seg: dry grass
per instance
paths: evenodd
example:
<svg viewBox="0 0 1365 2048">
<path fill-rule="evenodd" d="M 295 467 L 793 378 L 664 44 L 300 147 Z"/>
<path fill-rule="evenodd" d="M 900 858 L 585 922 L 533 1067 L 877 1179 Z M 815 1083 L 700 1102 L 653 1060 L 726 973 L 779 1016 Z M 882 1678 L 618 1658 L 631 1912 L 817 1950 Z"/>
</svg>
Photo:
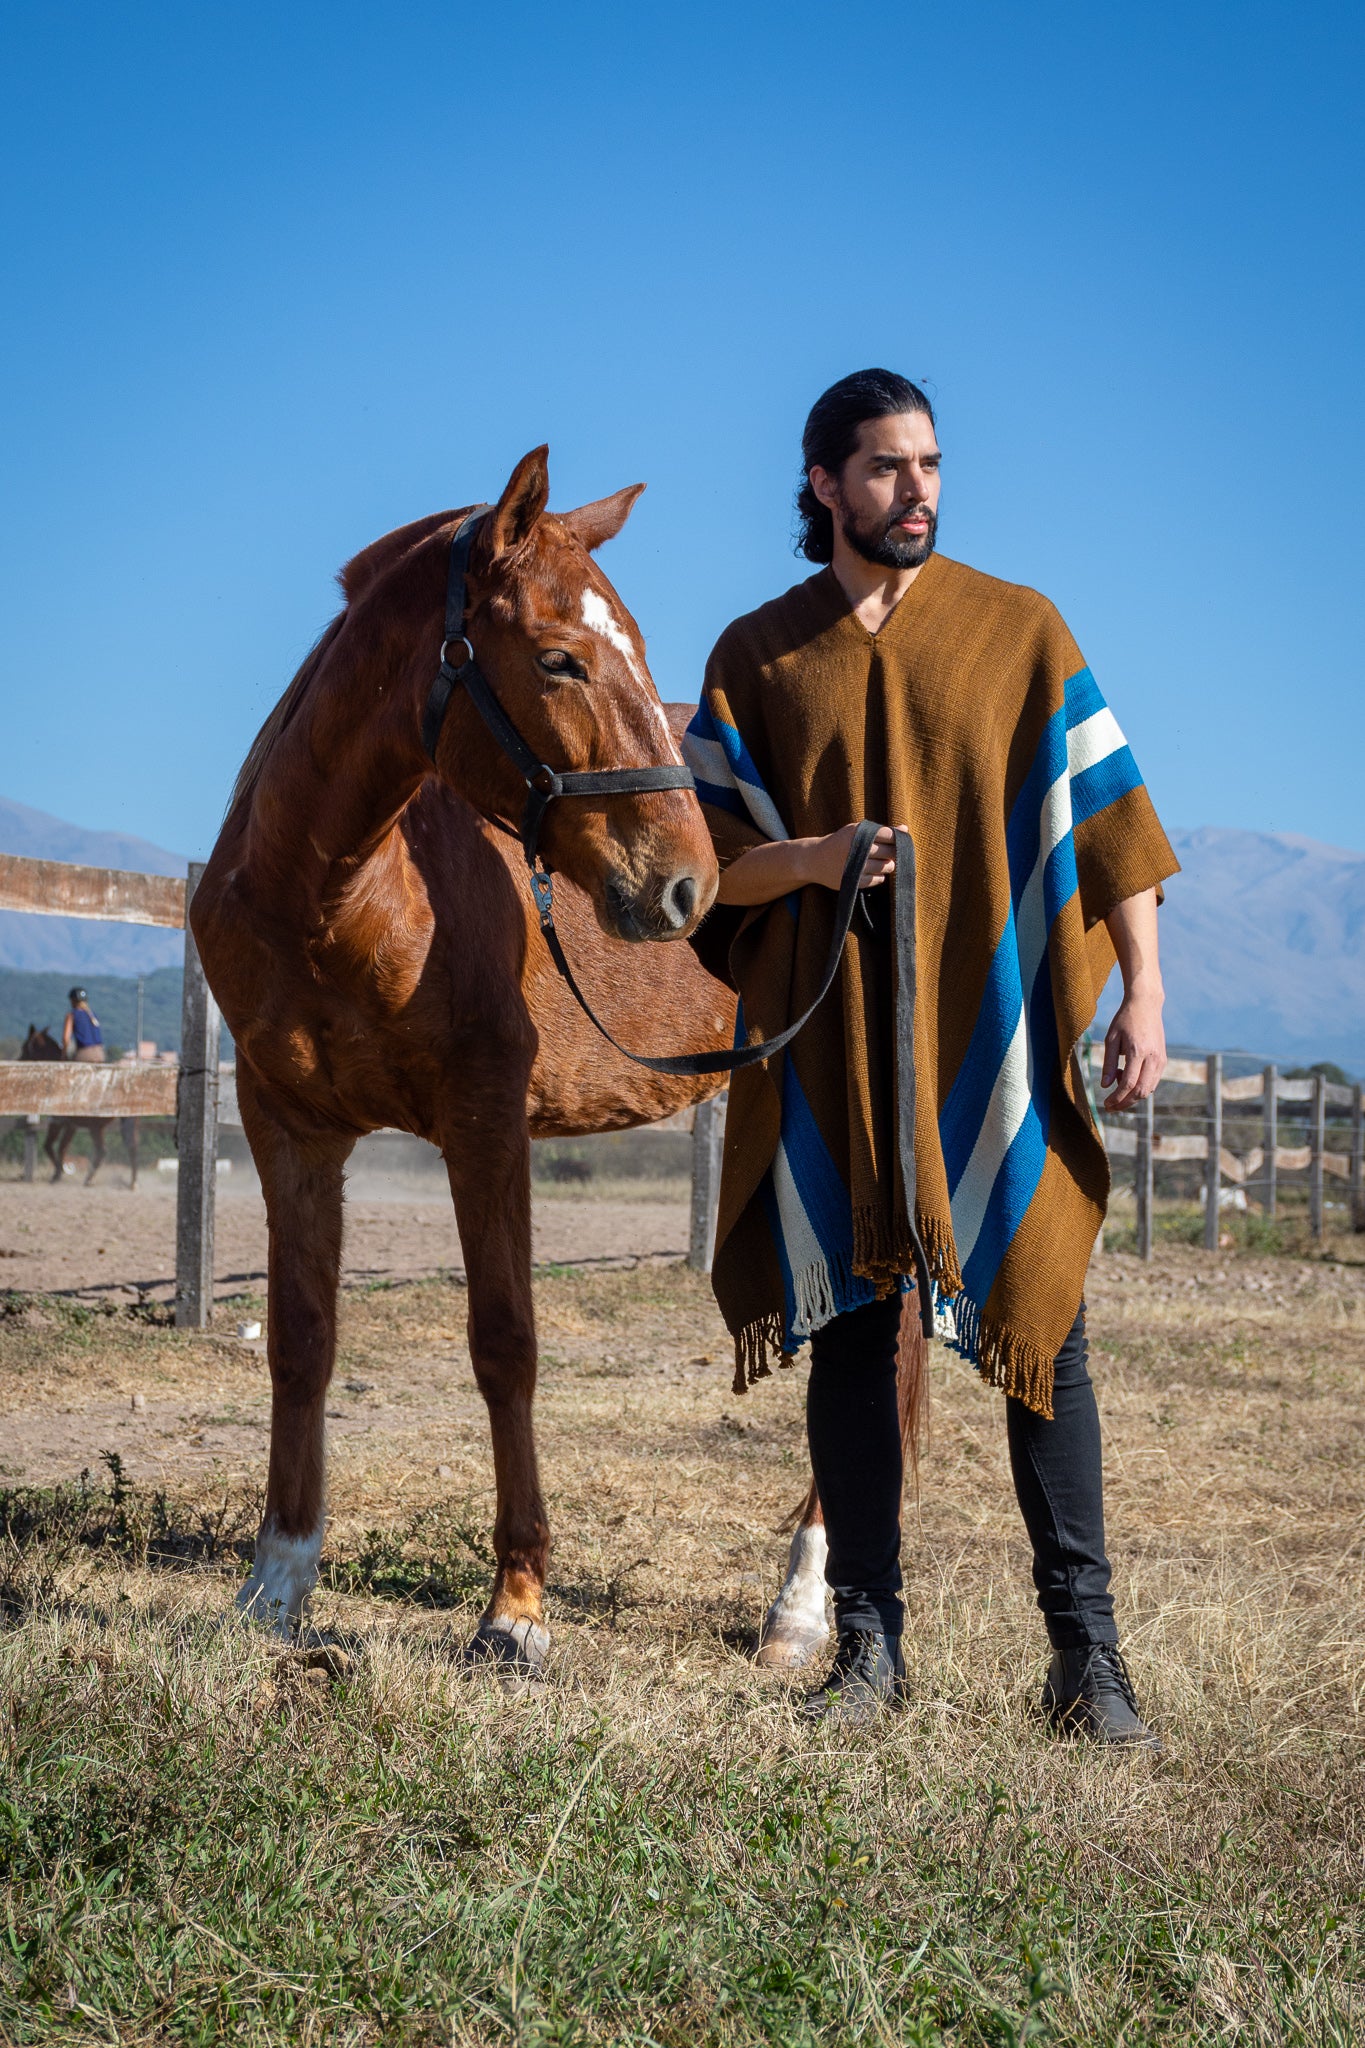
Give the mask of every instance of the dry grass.
<svg viewBox="0 0 1365 2048">
<path fill-rule="evenodd" d="M 338 1382 L 327 1578 L 313 1621 L 350 1659 L 340 1680 L 223 1626 L 261 1478 L 266 1390 L 260 1358 L 222 1335 L 191 1339 L 134 1317 L 33 1302 L 0 1322 L 0 1413 L 67 1409 L 71 1443 L 90 1444 L 95 1412 L 127 1469 L 78 1493 L 10 1486 L 0 1642 L 0 2034 L 15 2041 L 588 2042 L 1349 2042 L 1365 2036 L 1362 1956 L 1365 1268 L 1165 1247 L 1152 1268 L 1118 1255 L 1097 1263 L 1090 1288 L 1122 1629 L 1144 1699 L 1169 1742 L 1163 1764 L 1053 1747 L 1028 1714 L 1043 1662 L 997 1402 L 946 1356 L 935 1367 L 933 1440 L 905 1541 L 914 1706 L 865 1744 L 807 1740 L 744 1653 L 786 1549 L 775 1528 L 803 1490 L 799 1373 L 732 1398 L 725 1346 L 706 1287 L 677 1267 L 544 1276 L 537 1289 L 545 1364 L 539 1424 L 554 1526 L 555 1683 L 540 1697 L 510 1702 L 459 1675 L 455 1657 L 485 1584 L 490 1497 L 485 1425 L 469 1386 L 459 1292 L 436 1282 L 348 1295 Z M 160 1436 L 117 1437 L 112 1420 L 139 1390 Z M 41 1439 L 39 1477 L 60 1472 L 60 1438 Z"/>
</svg>

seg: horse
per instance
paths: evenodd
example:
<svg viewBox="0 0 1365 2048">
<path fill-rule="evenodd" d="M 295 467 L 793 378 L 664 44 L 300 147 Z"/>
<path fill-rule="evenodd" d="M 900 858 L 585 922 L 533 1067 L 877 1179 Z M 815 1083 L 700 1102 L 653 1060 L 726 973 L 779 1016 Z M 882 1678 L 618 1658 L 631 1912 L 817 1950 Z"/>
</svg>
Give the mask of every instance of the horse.
<svg viewBox="0 0 1365 2048">
<path fill-rule="evenodd" d="M 362 551 L 341 571 L 342 604 L 258 733 L 237 779 L 219 837 L 189 905 L 189 922 L 209 982 L 237 1048 L 237 1098 L 267 1207 L 271 1428 L 265 1500 L 252 1568 L 237 1602 L 244 1617 L 291 1639 L 318 1575 L 324 1529 L 325 1397 L 335 1358 L 345 1161 L 360 1135 L 387 1126 L 435 1143 L 445 1162 L 467 1272 L 469 1353 L 489 1417 L 496 1490 L 493 1585 L 465 1655 L 515 1686 L 541 1678 L 550 1641 L 542 1604 L 550 1538 L 532 1423 L 537 1351 L 531 1298 L 530 1143 L 651 1123 L 716 1093 L 720 1080 L 659 1074 L 630 1063 L 595 1033 L 547 953 L 512 820 L 528 792 L 465 690 L 455 689 L 434 743 L 426 726 L 433 670 L 446 674 L 445 600 L 453 547 L 471 515 L 446 510 L 397 529 Z M 576 772 L 682 764 L 677 742 L 689 712 L 666 715 L 651 680 L 639 629 L 592 555 L 622 528 L 643 484 L 558 516 L 549 511 L 548 453 L 542 446 L 521 459 L 472 541 L 460 631 L 501 707 L 538 759 Z M 623 1042 L 657 1051 L 661 1019 L 688 1050 L 719 1051 L 733 1043 L 735 995 L 705 971 L 688 943 L 713 902 L 719 880 L 711 842 L 691 787 L 551 803 L 539 830 L 565 945 Z M 805 1606 L 785 1587 L 769 1617 L 767 1662 L 792 1662 L 815 1646 L 809 1565 L 824 1532 L 809 1500 L 792 1550 Z"/>
<path fill-rule="evenodd" d="M 116 1118 L 110 1116 L 53 1117 L 49 1122 L 43 1150 L 53 1166 L 52 1181 L 59 1182 L 63 1177 L 67 1151 L 76 1132 L 84 1128 L 90 1135 L 93 1147 L 91 1163 L 83 1185 L 90 1186 L 104 1160 L 107 1130 L 114 1122 L 119 1123 L 130 1165 L 130 1186 L 137 1186 L 139 1147 L 138 1119 L 130 1117 Z M 25 1061 L 65 1062 L 61 1046 L 46 1028 L 40 1029 L 31 1023 L 18 1058 Z"/>
</svg>

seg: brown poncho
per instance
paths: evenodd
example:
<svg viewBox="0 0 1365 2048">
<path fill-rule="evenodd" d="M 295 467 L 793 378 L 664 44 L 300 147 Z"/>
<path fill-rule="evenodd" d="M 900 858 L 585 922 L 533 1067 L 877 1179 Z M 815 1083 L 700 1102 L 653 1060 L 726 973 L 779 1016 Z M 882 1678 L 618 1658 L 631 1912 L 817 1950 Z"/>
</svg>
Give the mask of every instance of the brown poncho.
<svg viewBox="0 0 1365 2048">
<path fill-rule="evenodd" d="M 1074 1053 L 1115 958 L 1102 919 L 1118 902 L 1158 884 L 1178 868 L 1122 734 L 1056 610 L 1042 597 L 934 555 L 876 636 L 863 627 L 828 568 L 728 628 L 715 648 L 685 746 L 722 865 L 765 839 L 826 834 L 862 817 L 909 826 L 917 851 L 916 1219 L 933 1275 L 941 1329 L 992 1383 L 1050 1415 L 1053 1360 L 1074 1319 L 1108 1191 L 1107 1159 L 1091 1118 Z M 892 961 L 881 889 L 867 897 L 872 924 L 856 920 L 836 987 L 788 1052 L 733 1078 L 713 1282 L 736 1345 L 738 1387 L 766 1373 L 833 1315 L 871 1299 L 914 1270 L 897 1164 Z M 729 974 L 741 997 L 740 1028 L 772 1036 L 813 997 L 832 931 L 834 894 L 815 886 L 729 921 Z"/>
</svg>

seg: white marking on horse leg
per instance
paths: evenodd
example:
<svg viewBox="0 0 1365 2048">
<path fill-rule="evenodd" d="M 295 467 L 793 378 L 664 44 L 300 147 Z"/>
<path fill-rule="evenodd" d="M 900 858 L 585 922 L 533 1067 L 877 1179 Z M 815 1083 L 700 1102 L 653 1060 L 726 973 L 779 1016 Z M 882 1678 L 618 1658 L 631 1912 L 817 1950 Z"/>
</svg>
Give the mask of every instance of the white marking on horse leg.
<svg viewBox="0 0 1365 2048">
<path fill-rule="evenodd" d="M 289 1640 L 300 1624 L 306 1602 L 317 1580 L 324 1527 L 322 1516 L 313 1532 L 302 1538 L 287 1538 L 271 1525 L 264 1525 L 258 1535 L 253 1570 L 238 1596 L 237 1607 L 244 1617 Z"/>
<path fill-rule="evenodd" d="M 757 1662 L 771 1666 L 788 1666 L 802 1663 L 820 1651 L 827 1639 L 825 1567 L 828 1549 L 824 1524 L 814 1523 L 797 1529 L 790 1547 L 787 1575 L 779 1594 L 769 1608 L 760 1633 Z"/>
</svg>

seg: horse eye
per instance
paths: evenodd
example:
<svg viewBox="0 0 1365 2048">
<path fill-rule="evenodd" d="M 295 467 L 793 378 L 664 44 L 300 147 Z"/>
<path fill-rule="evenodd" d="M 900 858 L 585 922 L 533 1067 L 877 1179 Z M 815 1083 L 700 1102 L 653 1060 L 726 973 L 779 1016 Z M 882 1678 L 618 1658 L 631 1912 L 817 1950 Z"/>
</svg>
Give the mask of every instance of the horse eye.
<svg viewBox="0 0 1365 2048">
<path fill-rule="evenodd" d="M 550 649 L 541 653 L 539 658 L 541 667 L 552 674 L 582 677 L 584 672 L 580 665 L 563 649 Z"/>
</svg>

